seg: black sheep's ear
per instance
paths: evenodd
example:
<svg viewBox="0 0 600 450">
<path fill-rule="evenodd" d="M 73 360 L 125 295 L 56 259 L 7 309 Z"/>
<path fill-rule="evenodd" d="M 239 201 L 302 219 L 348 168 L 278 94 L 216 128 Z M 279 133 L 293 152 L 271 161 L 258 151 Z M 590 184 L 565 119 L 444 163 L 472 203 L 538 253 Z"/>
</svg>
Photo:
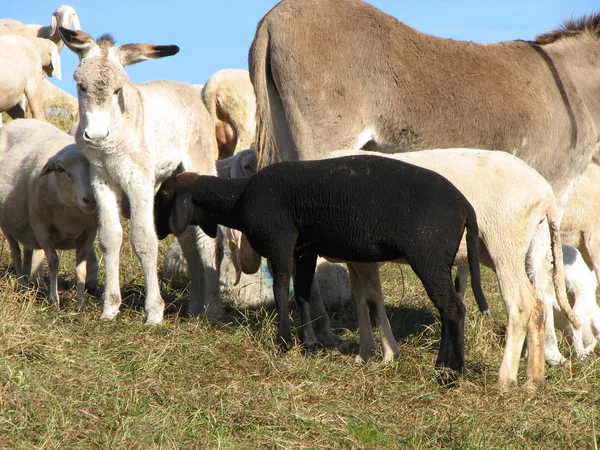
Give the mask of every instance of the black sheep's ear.
<svg viewBox="0 0 600 450">
<path fill-rule="evenodd" d="M 191 193 L 187 191 L 180 191 L 175 194 L 174 204 L 169 219 L 169 226 L 172 233 L 177 236 L 183 233 L 191 221 L 193 213 L 194 207 L 192 202 Z"/>
<path fill-rule="evenodd" d="M 216 222 L 206 219 L 205 220 L 201 220 L 199 224 L 205 234 L 214 239 L 216 237 L 218 229 L 218 225 Z"/>
</svg>

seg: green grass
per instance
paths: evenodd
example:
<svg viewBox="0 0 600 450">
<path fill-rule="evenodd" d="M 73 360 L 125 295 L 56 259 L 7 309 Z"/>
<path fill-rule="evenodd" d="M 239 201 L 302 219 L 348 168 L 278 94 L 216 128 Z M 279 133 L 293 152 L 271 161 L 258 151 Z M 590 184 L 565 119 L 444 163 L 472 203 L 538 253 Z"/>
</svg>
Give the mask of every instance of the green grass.
<svg viewBox="0 0 600 450">
<path fill-rule="evenodd" d="M 479 316 L 471 293 L 467 295 L 466 345 L 467 373 L 453 389 L 442 388 L 436 383 L 434 366 L 439 340 L 440 326 L 437 315 L 410 268 L 388 264 L 381 269 L 388 314 L 401 351 L 400 360 L 383 367 L 378 353 L 364 367 L 353 364 L 353 355 L 328 350 L 309 357 L 296 348 L 280 355 L 274 346 L 275 324 L 273 311 L 254 312 L 230 310 L 222 322 L 180 318 L 178 314 L 186 294 L 162 285 L 163 296 L 168 303 L 166 319 L 160 326 L 148 327 L 143 324 L 143 283 L 140 266 L 126 240 L 123 244 L 121 274 L 124 308 L 113 322 L 100 321 L 100 297 L 90 296 L 87 311 L 75 313 L 74 264 L 72 252 L 61 252 L 61 309 L 47 303 L 45 293 L 18 289 L 10 270 L 9 246 L 0 238 L 0 449 L 176 449 L 380 449 L 595 448 L 598 442 L 600 415 L 600 361 L 595 354 L 586 362 L 574 361 L 571 367 L 548 369 L 546 386 L 532 395 L 523 386 L 525 360 L 521 360 L 519 387 L 504 393 L 499 390 L 496 379 L 502 353 L 505 315 L 493 273 L 484 270 L 484 288 L 494 313 L 490 319 Z M 355 349 L 358 341 L 357 324 L 351 303 L 330 311 L 335 331 Z M 568 344 L 561 338 L 561 350 L 570 355 Z M 161 243 L 162 254 L 169 242 Z"/>
</svg>

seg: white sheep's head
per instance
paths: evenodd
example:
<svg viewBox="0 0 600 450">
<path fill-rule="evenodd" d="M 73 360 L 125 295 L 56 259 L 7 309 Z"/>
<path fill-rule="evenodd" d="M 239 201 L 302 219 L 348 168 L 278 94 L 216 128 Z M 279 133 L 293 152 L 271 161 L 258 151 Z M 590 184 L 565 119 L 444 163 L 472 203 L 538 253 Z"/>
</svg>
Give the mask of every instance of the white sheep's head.
<svg viewBox="0 0 600 450">
<path fill-rule="evenodd" d="M 78 142 L 89 149 L 96 150 L 114 146 L 115 136 L 119 136 L 127 113 L 128 94 L 133 96 L 124 67 L 150 59 L 155 59 L 176 54 L 180 50 L 176 45 L 126 44 L 115 46 L 111 36 L 103 35 L 96 41 L 88 34 L 82 31 L 75 31 L 59 26 L 60 34 L 66 45 L 79 56 L 80 63 L 74 74 L 78 92 L 81 137 L 78 136 Z"/>
<path fill-rule="evenodd" d="M 81 28 L 78 15 L 72 7 L 67 5 L 62 5 L 55 10 L 51 17 L 51 23 L 49 27 L 43 27 L 49 30 L 47 35 L 42 37 L 48 38 L 55 42 L 59 53 L 62 49 L 64 44 L 59 32 L 59 27 L 71 28 L 75 30 L 80 30 Z"/>
<path fill-rule="evenodd" d="M 42 59 L 42 67 L 45 73 L 50 77 L 55 77 L 59 80 L 61 80 L 61 61 L 59 51 L 57 45 L 49 39 L 39 38 L 33 38 L 32 41 L 39 53 Z"/>
<path fill-rule="evenodd" d="M 215 161 L 218 176 L 222 178 L 243 178 L 254 174 L 257 170 L 257 157 L 256 150 L 252 148 L 249 149 L 241 150 L 233 156 Z"/>
<path fill-rule="evenodd" d="M 62 149 L 49 159 L 42 169 L 40 177 L 52 175 L 57 194 L 61 202 L 70 207 L 78 207 L 84 212 L 88 214 L 92 214 L 96 212 L 96 203 L 90 180 L 89 162 L 74 143 Z"/>
<path fill-rule="evenodd" d="M 79 18 L 77 14 L 74 9 L 70 6 L 66 5 L 60 5 L 55 11 L 52 16 L 52 34 L 58 33 L 58 27 L 71 28 L 75 30 L 80 30 L 81 28 Z"/>
</svg>

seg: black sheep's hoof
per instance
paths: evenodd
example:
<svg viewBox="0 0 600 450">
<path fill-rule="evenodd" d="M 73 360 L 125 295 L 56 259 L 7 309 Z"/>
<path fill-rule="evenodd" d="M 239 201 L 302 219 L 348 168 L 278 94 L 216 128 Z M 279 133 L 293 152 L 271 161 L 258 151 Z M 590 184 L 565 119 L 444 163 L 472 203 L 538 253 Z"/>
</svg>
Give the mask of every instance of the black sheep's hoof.
<svg viewBox="0 0 600 450">
<path fill-rule="evenodd" d="M 340 340 L 339 344 L 338 344 L 337 348 L 339 352 L 345 355 L 357 355 L 359 352 L 359 346 L 358 342 L 356 342 L 348 340 Z"/>
<path fill-rule="evenodd" d="M 445 367 L 439 367 L 435 369 L 437 370 L 436 378 L 437 382 L 443 387 L 447 388 L 458 387 L 458 382 L 460 378 L 461 373 L 452 369 Z"/>
<path fill-rule="evenodd" d="M 277 340 L 277 344 L 280 352 L 284 353 L 290 350 L 293 346 L 293 342 L 291 338 L 290 339 L 286 341 L 286 340 L 282 338 L 278 338 Z"/>
<path fill-rule="evenodd" d="M 333 349 L 339 347 L 341 341 L 330 329 L 325 332 L 317 331 L 317 338 L 320 344 L 325 348 Z"/>
<path fill-rule="evenodd" d="M 324 347 L 318 342 L 315 341 L 311 342 L 306 342 L 302 345 L 305 352 L 310 355 L 315 355 Z"/>
</svg>

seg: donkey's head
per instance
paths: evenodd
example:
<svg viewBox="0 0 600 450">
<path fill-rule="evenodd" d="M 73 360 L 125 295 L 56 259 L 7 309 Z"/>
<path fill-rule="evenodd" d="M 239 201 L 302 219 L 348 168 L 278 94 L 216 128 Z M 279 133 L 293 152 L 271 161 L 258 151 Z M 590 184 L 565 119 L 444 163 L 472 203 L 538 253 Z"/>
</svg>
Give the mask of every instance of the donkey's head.
<svg viewBox="0 0 600 450">
<path fill-rule="evenodd" d="M 128 44 L 113 46 L 114 42 L 111 36 L 103 35 L 96 41 L 86 32 L 59 27 L 60 34 L 66 45 L 79 56 L 80 63 L 74 74 L 78 92 L 80 127 L 83 142 L 87 147 L 100 148 L 111 142 L 123 125 L 129 101 L 133 101 L 134 95 L 126 96 L 129 83 L 124 67 L 149 59 L 155 59 L 176 54 L 180 50 L 176 45 Z"/>
</svg>

